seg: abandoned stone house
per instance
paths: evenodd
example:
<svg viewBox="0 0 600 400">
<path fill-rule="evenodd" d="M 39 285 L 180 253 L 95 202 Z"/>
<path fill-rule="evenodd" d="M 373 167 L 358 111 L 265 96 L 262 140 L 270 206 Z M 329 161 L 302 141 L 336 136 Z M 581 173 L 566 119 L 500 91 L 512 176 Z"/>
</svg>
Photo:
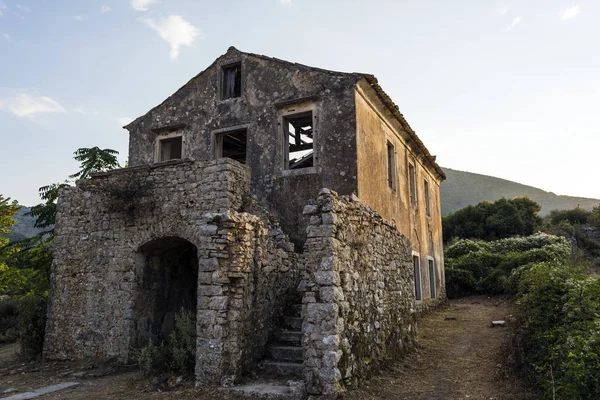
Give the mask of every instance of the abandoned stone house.
<svg viewBox="0 0 600 400">
<path fill-rule="evenodd" d="M 310 394 L 339 393 L 414 345 L 416 315 L 445 297 L 439 186 L 445 174 L 372 75 L 329 71 L 231 49 L 154 109 L 129 124 L 129 167 L 96 175 L 60 192 L 55 233 L 55 253 L 44 354 L 47 359 L 110 357 L 127 360 L 149 340 L 164 340 L 173 328 L 175 313 L 182 307 L 195 311 L 197 328 L 196 375 L 197 384 L 219 384 L 224 378 L 240 382 L 253 373 L 299 377 Z"/>
</svg>

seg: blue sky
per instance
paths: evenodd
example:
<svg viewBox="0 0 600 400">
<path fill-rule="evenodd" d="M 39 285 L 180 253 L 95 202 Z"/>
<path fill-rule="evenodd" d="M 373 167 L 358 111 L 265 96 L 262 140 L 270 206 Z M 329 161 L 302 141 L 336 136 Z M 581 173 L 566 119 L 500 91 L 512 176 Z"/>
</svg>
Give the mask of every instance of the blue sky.
<svg viewBox="0 0 600 400">
<path fill-rule="evenodd" d="M 600 1 L 536 0 L 522 1 L 444 0 L 398 1 L 278 0 L 228 1 L 140 0 L 0 0 L 0 193 L 29 206 L 38 202 L 37 187 L 62 180 L 78 169 L 71 155 L 77 148 L 97 146 L 119 150 L 121 163 L 127 159 L 128 135 L 120 126 L 152 109 L 234 44 L 238 49 L 334 70 L 374 73 L 441 166 L 501 177 L 562 194 L 600 198 L 599 166 L 600 126 L 596 117 L 600 109 L 600 23 Z"/>
</svg>

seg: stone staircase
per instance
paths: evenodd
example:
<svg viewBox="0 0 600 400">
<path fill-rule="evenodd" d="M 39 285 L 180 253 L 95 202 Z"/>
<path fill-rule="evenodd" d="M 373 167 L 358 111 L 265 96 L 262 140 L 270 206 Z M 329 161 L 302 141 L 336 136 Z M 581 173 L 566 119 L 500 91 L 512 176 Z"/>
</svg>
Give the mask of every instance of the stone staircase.
<svg viewBox="0 0 600 400">
<path fill-rule="evenodd" d="M 302 320 L 301 313 L 302 305 L 292 305 L 283 318 L 283 327 L 275 332 L 267 346 L 267 359 L 261 362 L 260 367 L 263 371 L 265 375 L 277 377 L 293 378 L 302 380 L 304 371 L 303 365 L 302 338 Z"/>
<path fill-rule="evenodd" d="M 283 318 L 282 325 L 272 336 L 267 346 L 266 359 L 259 364 L 258 379 L 249 383 L 229 388 L 232 392 L 250 397 L 277 399 L 299 399 L 304 398 L 304 375 L 302 341 L 302 319 L 301 314 L 302 304 L 290 306 Z"/>
</svg>

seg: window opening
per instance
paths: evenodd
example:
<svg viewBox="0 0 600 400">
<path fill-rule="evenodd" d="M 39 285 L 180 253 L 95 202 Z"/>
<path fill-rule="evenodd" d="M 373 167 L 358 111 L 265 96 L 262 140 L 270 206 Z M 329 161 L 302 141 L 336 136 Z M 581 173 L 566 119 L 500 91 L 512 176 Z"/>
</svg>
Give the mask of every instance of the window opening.
<svg viewBox="0 0 600 400">
<path fill-rule="evenodd" d="M 435 276 L 435 269 L 434 260 L 432 259 L 428 259 L 429 272 L 430 286 L 430 296 L 432 299 L 436 297 Z"/>
<path fill-rule="evenodd" d="M 247 131 L 244 129 L 235 131 L 218 134 L 215 138 L 215 157 L 220 158 L 225 157 L 233 159 L 241 163 L 246 164 L 247 146 Z"/>
<path fill-rule="evenodd" d="M 413 255 L 414 276 L 415 288 L 415 299 L 417 300 L 421 300 L 421 282 L 420 265 L 420 261 L 418 256 Z"/>
<path fill-rule="evenodd" d="M 424 193 L 425 201 L 426 215 L 429 216 L 431 215 L 430 198 L 429 188 L 429 184 L 427 180 L 424 180 Z"/>
<path fill-rule="evenodd" d="M 314 165 L 314 146 L 313 123 L 313 116 L 312 111 L 307 112 L 291 116 L 287 116 L 283 118 L 284 131 L 284 137 L 287 137 L 286 156 L 285 165 L 287 169 L 297 169 L 311 167 Z"/>
<path fill-rule="evenodd" d="M 241 96 L 242 79 L 241 72 L 241 63 L 237 63 L 235 64 L 229 65 L 222 68 L 222 99 L 236 98 Z"/>
<path fill-rule="evenodd" d="M 413 164 L 409 164 L 409 176 L 410 194 L 411 204 L 414 206 L 418 205 L 417 204 L 417 199 L 416 178 L 416 172 L 415 167 Z"/>
<path fill-rule="evenodd" d="M 171 160 L 176 159 L 182 159 L 182 136 L 178 136 L 173 138 L 163 139 L 159 141 L 160 145 L 159 154 L 160 156 L 159 161 L 162 162 Z"/>
<path fill-rule="evenodd" d="M 391 144 L 388 140 L 387 145 L 387 155 L 388 177 L 388 185 L 391 189 L 396 190 L 396 160 L 395 149 L 392 143 Z"/>
</svg>

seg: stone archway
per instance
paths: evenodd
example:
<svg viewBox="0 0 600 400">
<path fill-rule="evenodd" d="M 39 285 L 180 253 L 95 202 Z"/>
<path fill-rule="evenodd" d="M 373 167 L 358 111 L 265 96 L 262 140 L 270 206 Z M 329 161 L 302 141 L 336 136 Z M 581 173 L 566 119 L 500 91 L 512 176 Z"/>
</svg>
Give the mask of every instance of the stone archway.
<svg viewBox="0 0 600 400">
<path fill-rule="evenodd" d="M 136 272 L 137 290 L 134 309 L 134 332 L 133 341 L 134 347 L 140 347 L 146 345 L 149 339 L 156 343 L 167 339 L 175 326 L 175 314 L 182 308 L 193 311 L 196 315 L 198 266 L 197 247 L 185 239 L 171 236 L 153 240 L 140 246 L 136 255 Z"/>
</svg>

